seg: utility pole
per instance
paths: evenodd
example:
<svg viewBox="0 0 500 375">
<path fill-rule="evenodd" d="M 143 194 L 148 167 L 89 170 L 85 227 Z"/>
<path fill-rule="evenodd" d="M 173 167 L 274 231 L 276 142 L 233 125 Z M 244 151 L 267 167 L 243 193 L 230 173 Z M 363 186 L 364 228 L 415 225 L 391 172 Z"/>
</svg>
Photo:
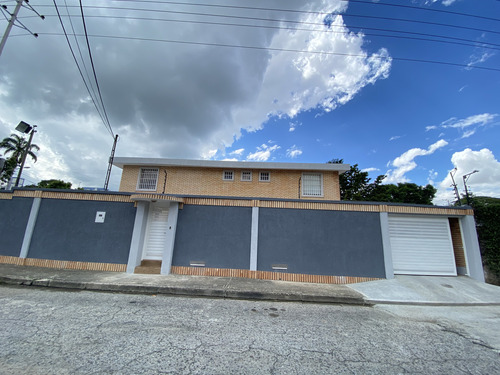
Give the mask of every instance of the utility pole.
<svg viewBox="0 0 500 375">
<path fill-rule="evenodd" d="M 454 174 L 457 172 L 457 168 L 454 168 L 451 172 L 450 170 L 450 174 L 452 181 L 452 185 L 451 185 L 454 189 L 454 191 L 456 196 L 458 205 L 461 205 L 461 201 L 457 186 L 454 179 Z"/>
<path fill-rule="evenodd" d="M 111 155 L 109 159 L 108 167 L 106 176 L 105 181 L 104 188 L 107 192 L 112 167 L 113 163 L 116 146 L 118 139 L 118 135 L 116 135 L 114 139 L 113 147 L 112 148 Z"/>
<path fill-rule="evenodd" d="M 34 133 L 36 132 L 35 128 L 38 126 L 34 125 L 31 130 L 29 139 L 27 144 L 24 150 L 22 159 L 19 171 L 16 179 L 15 186 L 16 187 L 18 187 L 19 182 L 26 158 L 30 148 Z"/>
<path fill-rule="evenodd" d="M 467 205 L 469 205 L 470 207 L 470 203 L 471 203 L 469 194 L 467 186 L 467 181 L 472 174 L 479 172 L 478 170 L 475 170 L 465 175 L 463 175 L 463 180 L 466 196 L 467 201 Z"/>
<path fill-rule="evenodd" d="M 30 9 L 39 16 L 42 20 L 45 19 L 45 16 L 41 15 L 30 5 L 29 6 L 28 0 L 17 0 L 16 6 L 13 13 L 9 13 L 6 5 L 1 5 L 2 11 L 6 11 L 10 14 L 11 18 L 9 20 L 5 31 L 0 44 L 0 57 L 4 47 L 6 43 L 8 37 L 13 26 L 18 26 L 27 31 L 34 36 L 38 38 L 38 34 L 31 32 L 25 25 L 18 21 L 17 16 L 21 7 L 25 1 L 27 5 L 26 7 Z M 17 21 L 19 25 L 15 25 L 16 21 Z"/>
</svg>

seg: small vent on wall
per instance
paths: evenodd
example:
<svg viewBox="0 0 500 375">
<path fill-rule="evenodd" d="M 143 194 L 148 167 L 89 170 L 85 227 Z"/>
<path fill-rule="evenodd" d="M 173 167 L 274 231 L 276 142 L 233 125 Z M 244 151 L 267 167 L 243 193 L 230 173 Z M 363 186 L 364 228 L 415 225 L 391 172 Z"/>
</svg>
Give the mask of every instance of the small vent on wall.
<svg viewBox="0 0 500 375">
<path fill-rule="evenodd" d="M 284 264 L 274 264 L 271 266 L 273 270 L 280 271 L 284 271 L 288 270 L 288 265 Z"/>
<path fill-rule="evenodd" d="M 205 267 L 205 261 L 190 261 L 190 266 L 193 267 Z"/>
</svg>

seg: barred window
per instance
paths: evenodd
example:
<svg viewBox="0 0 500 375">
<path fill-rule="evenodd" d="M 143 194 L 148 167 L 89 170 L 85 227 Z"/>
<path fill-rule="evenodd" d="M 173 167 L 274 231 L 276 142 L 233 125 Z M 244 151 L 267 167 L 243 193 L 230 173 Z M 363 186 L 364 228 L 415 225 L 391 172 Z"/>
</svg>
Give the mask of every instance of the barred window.
<svg viewBox="0 0 500 375">
<path fill-rule="evenodd" d="M 141 168 L 140 170 L 137 188 L 139 190 L 156 191 L 157 187 L 157 183 L 159 170 L 158 168 Z"/>
<path fill-rule="evenodd" d="M 270 172 L 260 172 L 259 175 L 259 181 L 264 182 L 269 182 L 270 180 Z"/>
<path fill-rule="evenodd" d="M 234 172 L 232 171 L 224 171 L 223 174 L 223 180 L 226 181 L 233 181 L 234 179 Z"/>
<path fill-rule="evenodd" d="M 310 196 L 319 197 L 323 196 L 323 181 L 321 173 L 302 173 L 302 196 Z"/>
<path fill-rule="evenodd" d="M 252 181 L 252 172 L 250 171 L 242 171 L 241 174 L 241 181 Z"/>
</svg>

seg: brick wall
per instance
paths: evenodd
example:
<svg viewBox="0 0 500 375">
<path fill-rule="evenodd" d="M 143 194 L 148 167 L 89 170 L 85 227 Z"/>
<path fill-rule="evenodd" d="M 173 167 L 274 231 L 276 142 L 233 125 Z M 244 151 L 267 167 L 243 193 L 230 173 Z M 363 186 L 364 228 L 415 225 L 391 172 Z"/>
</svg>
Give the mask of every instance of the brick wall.
<svg viewBox="0 0 500 375">
<path fill-rule="evenodd" d="M 466 263 L 464 249 L 461 234 L 460 226 L 458 218 L 449 218 L 450 229 L 451 233 L 453 247 L 454 251 L 456 266 L 459 267 L 466 267 Z"/>
<path fill-rule="evenodd" d="M 323 183 L 324 197 L 299 197 L 299 182 L 303 171 L 285 170 L 252 170 L 252 181 L 241 181 L 241 172 L 246 169 L 191 168 L 175 167 L 160 167 L 157 188 L 157 193 L 188 195 L 228 196 L 243 197 L 279 198 L 286 199 L 309 199 L 340 200 L 340 194 L 338 180 L 338 172 L 323 172 Z M 136 192 L 137 182 L 140 166 L 124 166 L 120 187 L 121 192 Z M 234 181 L 223 181 L 222 177 L 224 170 L 234 170 Z M 259 182 L 259 171 L 270 172 L 270 182 Z M 168 174 L 165 184 L 165 170 Z"/>
</svg>

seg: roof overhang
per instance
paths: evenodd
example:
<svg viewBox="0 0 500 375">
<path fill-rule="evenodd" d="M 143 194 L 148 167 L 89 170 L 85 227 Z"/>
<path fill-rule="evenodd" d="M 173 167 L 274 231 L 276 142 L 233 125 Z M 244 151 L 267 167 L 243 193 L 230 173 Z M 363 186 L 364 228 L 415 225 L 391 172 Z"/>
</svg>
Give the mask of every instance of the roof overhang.
<svg viewBox="0 0 500 375">
<path fill-rule="evenodd" d="M 112 164 L 123 169 L 124 166 L 173 167 L 213 168 L 232 169 L 249 169 L 272 170 L 289 170 L 312 171 L 337 171 L 342 174 L 350 169 L 350 165 L 346 164 L 328 163 L 292 163 L 270 162 L 234 161 L 223 161 L 205 160 L 183 159 L 151 158 L 121 157 L 115 157 Z"/>
</svg>

